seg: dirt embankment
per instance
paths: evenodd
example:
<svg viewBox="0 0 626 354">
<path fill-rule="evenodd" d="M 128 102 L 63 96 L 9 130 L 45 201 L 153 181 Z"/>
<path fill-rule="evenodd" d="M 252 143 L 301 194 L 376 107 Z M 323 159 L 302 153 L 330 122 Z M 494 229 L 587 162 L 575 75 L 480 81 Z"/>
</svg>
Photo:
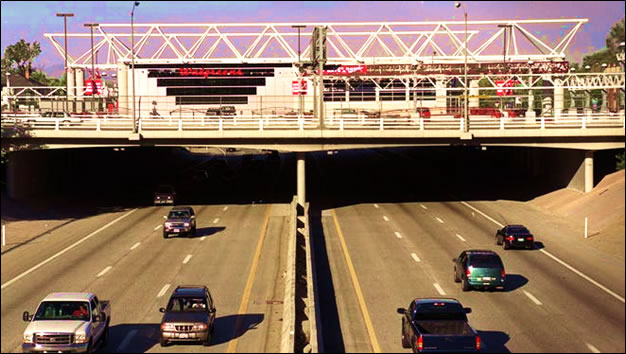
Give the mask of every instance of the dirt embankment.
<svg viewBox="0 0 626 354">
<path fill-rule="evenodd" d="M 552 213 L 566 217 L 575 225 L 584 227 L 585 216 L 588 222 L 588 232 L 590 245 L 607 252 L 624 258 L 625 232 L 625 169 L 605 176 L 599 184 L 590 192 L 585 194 L 571 189 L 562 189 L 539 197 L 529 202 L 533 205 Z"/>
</svg>

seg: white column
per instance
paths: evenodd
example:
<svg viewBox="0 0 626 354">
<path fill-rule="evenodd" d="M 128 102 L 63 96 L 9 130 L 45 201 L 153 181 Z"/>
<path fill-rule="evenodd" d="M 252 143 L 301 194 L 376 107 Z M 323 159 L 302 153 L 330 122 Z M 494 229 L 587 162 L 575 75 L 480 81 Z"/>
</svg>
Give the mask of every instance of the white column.
<svg viewBox="0 0 626 354">
<path fill-rule="evenodd" d="M 558 79 L 554 80 L 554 113 L 555 117 L 559 118 L 564 109 L 564 102 L 565 100 L 564 89 L 562 86 L 562 80 Z"/>
<path fill-rule="evenodd" d="M 297 197 L 298 203 L 303 209 L 306 201 L 306 189 L 305 166 L 305 156 L 306 156 L 304 152 L 298 152 L 297 155 Z"/>
<path fill-rule="evenodd" d="M 68 70 L 66 81 L 67 79 L 68 92 L 67 97 L 68 95 L 68 110 L 71 112 L 75 110 L 75 78 L 74 69 L 70 68 Z"/>
<path fill-rule="evenodd" d="M 436 111 L 445 111 L 447 104 L 447 91 L 445 85 L 445 81 L 441 79 L 437 79 L 436 82 L 436 100 L 435 107 L 440 108 Z"/>
<path fill-rule="evenodd" d="M 476 96 L 479 96 L 479 89 L 478 80 L 471 80 L 470 83 L 469 93 L 470 97 L 468 100 L 468 106 L 471 107 L 475 107 L 473 108 L 479 107 L 479 98 Z"/>
<path fill-rule="evenodd" d="M 592 151 L 587 151 L 585 154 L 585 159 L 584 163 L 585 167 L 585 193 L 591 192 L 594 186 L 594 175 L 593 160 L 593 156 L 594 152 Z"/>
<path fill-rule="evenodd" d="M 130 108 L 128 97 L 129 97 L 128 82 L 128 69 L 126 65 L 122 63 L 119 63 L 117 73 L 118 71 L 118 88 L 119 110 L 119 114 L 126 115 L 130 114 L 129 106 Z"/>
<path fill-rule="evenodd" d="M 80 68 L 77 68 L 75 73 L 76 87 L 77 105 L 79 106 L 74 109 L 78 112 L 82 112 L 85 111 L 84 92 L 84 69 Z"/>
</svg>

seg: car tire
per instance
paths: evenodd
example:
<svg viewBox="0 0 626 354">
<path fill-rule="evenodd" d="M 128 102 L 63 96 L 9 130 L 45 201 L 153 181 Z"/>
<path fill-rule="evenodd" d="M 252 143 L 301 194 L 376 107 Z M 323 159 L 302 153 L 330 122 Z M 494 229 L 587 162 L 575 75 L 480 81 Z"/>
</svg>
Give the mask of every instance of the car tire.
<svg viewBox="0 0 626 354">
<path fill-rule="evenodd" d="M 503 242 L 502 241 L 500 238 L 501 237 L 496 236 L 496 245 L 500 245 L 498 246 L 502 245 Z"/>
<path fill-rule="evenodd" d="M 168 345 L 168 344 L 167 340 L 166 340 L 161 337 L 160 340 L 160 346 L 163 347 L 167 347 Z"/>
<path fill-rule="evenodd" d="M 534 243 L 531 243 L 528 247 L 529 250 L 533 250 L 534 248 Z"/>
<path fill-rule="evenodd" d="M 206 347 L 210 346 L 211 337 L 208 333 L 207 335 L 207 339 L 206 340 L 202 342 L 202 345 Z"/>
<path fill-rule="evenodd" d="M 166 239 L 168 238 L 168 233 L 167 232 L 163 232 L 163 238 Z"/>
<path fill-rule="evenodd" d="M 106 346 L 108 342 L 109 334 L 109 324 L 108 321 L 106 327 L 102 336 L 101 343 L 102 346 Z"/>
<path fill-rule="evenodd" d="M 195 237 L 196 233 L 196 227 L 195 224 L 192 230 L 192 235 L 194 235 Z"/>
<path fill-rule="evenodd" d="M 454 269 L 454 281 L 455 283 L 459 283 L 460 281 L 457 275 L 456 266 Z"/>
<path fill-rule="evenodd" d="M 87 353 L 91 353 L 93 352 L 93 348 L 92 341 L 90 340 L 87 347 L 86 351 Z"/>
<path fill-rule="evenodd" d="M 508 242 L 503 242 L 503 248 L 504 250 L 508 250 L 510 247 Z"/>
<path fill-rule="evenodd" d="M 470 290 L 470 288 L 469 284 L 467 280 L 463 280 L 463 285 L 462 289 L 465 293 L 466 292 Z"/>
<path fill-rule="evenodd" d="M 403 318 L 402 322 L 402 326 L 401 331 L 402 329 L 401 338 L 401 343 L 403 348 L 410 348 L 410 344 L 407 340 L 404 331 L 404 324 L 405 320 Z"/>
</svg>

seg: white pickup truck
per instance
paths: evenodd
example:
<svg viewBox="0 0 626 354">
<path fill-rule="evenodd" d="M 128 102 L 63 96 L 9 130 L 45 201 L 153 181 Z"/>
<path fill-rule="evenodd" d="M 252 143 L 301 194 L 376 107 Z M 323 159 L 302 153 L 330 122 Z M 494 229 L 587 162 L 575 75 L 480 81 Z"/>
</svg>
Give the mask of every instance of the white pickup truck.
<svg viewBox="0 0 626 354">
<path fill-rule="evenodd" d="M 24 333 L 22 348 L 23 352 L 33 353 L 50 352 L 91 352 L 95 350 L 98 343 L 106 344 L 108 336 L 111 312 L 109 301 L 99 301 L 96 295 L 92 293 L 52 293 L 45 297 L 39 305 L 34 315 L 30 315 L 26 310 L 23 314 L 23 320 L 29 323 Z"/>
</svg>

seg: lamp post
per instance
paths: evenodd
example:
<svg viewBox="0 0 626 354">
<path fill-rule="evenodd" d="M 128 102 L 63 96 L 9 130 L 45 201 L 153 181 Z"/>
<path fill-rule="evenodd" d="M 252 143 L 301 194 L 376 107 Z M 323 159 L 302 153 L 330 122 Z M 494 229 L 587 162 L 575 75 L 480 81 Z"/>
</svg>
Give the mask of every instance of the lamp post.
<svg viewBox="0 0 626 354">
<path fill-rule="evenodd" d="M 100 25 L 96 23 L 88 23 L 84 24 L 85 27 L 89 27 L 91 31 L 91 49 L 92 63 L 91 82 L 92 88 L 91 101 L 92 111 L 95 112 L 95 106 L 94 97 L 96 93 L 95 74 L 95 67 L 94 52 L 93 31 L 94 27 L 98 27 Z"/>
<path fill-rule="evenodd" d="M 529 71 L 528 86 L 529 87 L 528 94 L 528 107 L 526 115 L 527 119 L 529 117 L 535 118 L 534 108 L 533 110 L 534 102 L 534 98 L 532 88 L 532 66 L 534 63 L 533 61 L 529 59 L 528 64 Z"/>
<path fill-rule="evenodd" d="M 135 56 L 134 51 L 134 15 L 135 7 L 139 6 L 140 2 L 134 1 L 131 13 L 131 46 L 132 76 L 133 85 L 132 86 L 132 98 L 133 128 L 133 133 L 138 133 L 138 127 L 135 109 L 136 108 L 135 99 L 135 77 L 134 60 Z"/>
<path fill-rule="evenodd" d="M 298 64 L 299 68 L 298 73 L 298 78 L 299 82 L 298 85 L 299 89 L 298 93 L 299 99 L 299 112 L 301 116 L 303 115 L 304 111 L 304 98 L 302 94 L 302 74 L 301 70 L 302 66 L 301 59 L 300 36 L 300 32 L 302 28 L 306 28 L 306 26 L 304 25 L 293 25 L 290 27 L 295 28 L 297 28 L 298 32 Z"/>
<path fill-rule="evenodd" d="M 64 67 L 66 78 L 66 90 L 65 109 L 66 114 L 68 111 L 69 85 L 68 78 L 68 69 L 67 60 L 68 56 L 67 41 L 67 17 L 72 17 L 75 15 L 72 13 L 57 13 L 56 16 L 59 17 L 64 17 L 64 40 L 65 62 L 65 67 Z"/>
<path fill-rule="evenodd" d="M 465 83 L 464 88 L 464 132 L 469 132 L 469 128 L 468 105 L 468 88 L 467 65 L 467 39 L 468 35 L 467 26 L 467 12 L 464 4 L 460 2 L 456 2 L 455 5 L 456 8 L 463 7 L 465 26 L 465 36 L 464 47 L 465 51 L 464 70 L 464 79 Z"/>
</svg>

